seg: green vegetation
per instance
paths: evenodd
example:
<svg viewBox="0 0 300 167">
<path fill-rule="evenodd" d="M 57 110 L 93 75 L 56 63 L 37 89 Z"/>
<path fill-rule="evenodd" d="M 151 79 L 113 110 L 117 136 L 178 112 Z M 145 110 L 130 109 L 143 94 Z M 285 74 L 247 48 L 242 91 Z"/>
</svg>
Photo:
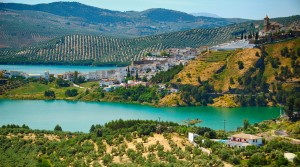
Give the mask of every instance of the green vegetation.
<svg viewBox="0 0 300 167">
<path fill-rule="evenodd" d="M 54 129 L 54 131 L 62 131 L 62 130 L 61 126 L 57 125 L 56 125 Z"/>
<path fill-rule="evenodd" d="M 34 47 L 19 49 L 9 49 L 0 50 L 0 63 L 3 64 L 19 63 L 26 64 L 67 64 L 74 65 L 78 64 L 85 65 L 101 65 L 111 63 L 125 64 L 133 60 L 137 60 L 144 56 L 144 54 L 153 51 L 160 51 L 169 48 L 198 47 L 204 45 L 213 45 L 225 42 L 231 39 L 235 38 L 235 32 L 239 32 L 241 29 L 247 31 L 254 28 L 254 27 L 248 24 L 236 24 L 225 27 L 210 29 L 196 29 L 158 35 L 128 39 L 114 38 L 102 36 L 84 35 L 70 35 L 54 39 L 46 43 Z"/>
<path fill-rule="evenodd" d="M 70 86 L 70 82 L 66 80 L 63 80 L 63 79 L 59 77 L 59 78 L 56 79 L 56 85 L 59 87 L 69 87 Z"/>
<path fill-rule="evenodd" d="M 244 63 L 242 61 L 238 61 L 238 66 L 240 70 L 244 68 Z"/>
<path fill-rule="evenodd" d="M 66 89 L 65 96 L 68 97 L 73 97 L 78 95 L 78 93 L 77 89 L 68 89 L 67 91 Z"/>
<path fill-rule="evenodd" d="M 92 125 L 89 133 L 71 132 L 64 132 L 58 124 L 54 131 L 36 130 L 31 130 L 27 125 L 5 125 L 0 128 L 0 157 L 1 165 L 6 166 L 78 166 L 88 166 L 92 164 L 97 167 L 102 165 L 111 166 L 194 166 L 191 162 L 197 163 L 200 167 L 209 164 L 213 166 L 222 166 L 224 161 L 233 165 L 242 166 L 295 166 L 299 165 L 299 156 L 300 146 L 297 144 L 292 144 L 290 140 L 279 137 L 267 138 L 264 141 L 264 145 L 260 147 L 252 146 L 248 146 L 245 148 L 230 148 L 221 143 L 208 140 L 212 138 L 224 138 L 228 135 L 221 131 L 214 131 L 209 128 L 201 127 L 180 125 L 172 122 L 161 122 L 149 120 L 118 120 L 109 122 L 104 125 Z M 245 130 L 254 129 L 265 132 L 271 129 L 280 127 L 285 128 L 288 126 L 297 126 L 295 123 L 279 120 L 280 124 L 273 121 L 267 121 L 254 125 L 256 128 L 249 124 Z M 187 139 L 187 132 L 191 132 L 201 135 L 194 140 L 200 146 L 211 150 L 211 154 L 204 153 L 199 147 L 191 144 Z M 286 152 L 296 153 L 298 156 L 291 163 L 282 156 Z"/>
<path fill-rule="evenodd" d="M 0 157 L 1 165 L 6 166 L 40 166 L 44 165 L 57 166 L 89 166 L 90 163 L 94 166 L 106 165 L 111 166 L 151 166 L 155 165 L 164 166 L 170 165 L 187 166 L 191 166 L 191 160 L 202 166 L 208 163 L 217 166 L 222 164 L 221 160 L 217 157 L 207 155 L 198 148 L 192 146 L 187 140 L 185 136 L 188 131 L 192 131 L 209 134 L 215 132 L 209 128 L 191 127 L 182 126 L 171 122 L 165 122 L 134 120 L 123 121 L 123 120 L 109 122 L 104 125 L 93 125 L 90 133 L 74 133 L 61 131 L 60 127 L 56 131 L 32 130 L 25 126 L 9 125 L 0 127 Z"/>
<path fill-rule="evenodd" d="M 45 90 L 44 96 L 48 97 L 56 99 L 55 98 L 55 92 L 51 90 L 47 90 L 46 92 Z"/>
<path fill-rule="evenodd" d="M 167 83 L 171 81 L 174 77 L 177 74 L 184 68 L 182 64 L 180 64 L 180 65 L 172 67 L 172 68 L 166 71 L 163 71 L 158 73 L 153 77 L 149 80 L 153 83 Z"/>
</svg>

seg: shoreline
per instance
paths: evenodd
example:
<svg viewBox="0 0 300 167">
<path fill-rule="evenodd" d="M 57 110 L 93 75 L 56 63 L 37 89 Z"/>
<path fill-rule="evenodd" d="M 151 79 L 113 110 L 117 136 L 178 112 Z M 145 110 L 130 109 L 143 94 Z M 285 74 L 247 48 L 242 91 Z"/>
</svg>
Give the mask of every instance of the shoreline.
<svg viewBox="0 0 300 167">
<path fill-rule="evenodd" d="M 142 102 L 144 103 L 136 102 L 122 101 L 96 100 L 90 100 L 74 99 L 60 98 L 56 99 L 46 98 L 14 98 L 1 95 L 0 96 L 0 100 L 27 100 L 46 101 L 58 101 L 77 102 L 90 102 L 109 103 L 113 103 L 128 104 L 132 104 L 136 105 L 147 106 L 157 108 L 179 108 L 198 107 L 205 107 L 224 108 L 235 108 L 254 107 L 260 107 L 275 108 L 279 106 L 239 106 L 229 107 L 215 106 L 212 104 L 206 105 L 208 106 L 198 105 L 193 105 L 187 106 L 189 105 L 183 106 L 176 106 L 172 105 L 170 106 L 166 106 L 148 103 Z"/>
</svg>

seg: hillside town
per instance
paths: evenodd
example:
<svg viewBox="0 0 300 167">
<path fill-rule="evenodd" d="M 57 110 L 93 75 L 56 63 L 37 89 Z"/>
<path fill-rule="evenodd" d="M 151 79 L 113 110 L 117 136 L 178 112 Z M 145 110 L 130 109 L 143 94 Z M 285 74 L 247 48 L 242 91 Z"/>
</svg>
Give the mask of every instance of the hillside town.
<svg viewBox="0 0 300 167">
<path fill-rule="evenodd" d="M 157 52 L 147 53 L 147 56 L 141 60 L 137 61 L 132 61 L 131 65 L 124 67 L 114 69 L 110 70 L 101 70 L 92 72 L 84 73 L 78 73 L 78 77 L 84 77 L 86 81 L 99 81 L 99 86 L 109 93 L 113 88 L 124 87 L 129 87 L 139 85 L 149 86 L 150 85 L 147 81 L 149 80 L 159 72 L 162 71 L 166 71 L 172 67 L 181 64 L 185 65 L 189 61 L 195 58 L 199 53 L 198 49 L 190 48 L 186 48 L 182 49 L 176 48 L 172 48 L 161 52 Z M 44 74 L 30 74 L 20 71 L 4 71 L 4 77 L 8 78 L 17 77 L 22 77 L 26 79 L 38 79 L 42 78 L 48 80 L 52 77 L 61 78 L 68 81 L 73 81 L 76 72 L 71 72 L 71 71 L 60 74 L 55 75 L 46 70 Z M 125 79 L 127 75 L 132 76 L 138 76 L 138 78 L 142 78 L 142 81 L 135 80 L 129 80 L 125 83 Z M 170 90 L 173 91 L 177 90 Z"/>
</svg>

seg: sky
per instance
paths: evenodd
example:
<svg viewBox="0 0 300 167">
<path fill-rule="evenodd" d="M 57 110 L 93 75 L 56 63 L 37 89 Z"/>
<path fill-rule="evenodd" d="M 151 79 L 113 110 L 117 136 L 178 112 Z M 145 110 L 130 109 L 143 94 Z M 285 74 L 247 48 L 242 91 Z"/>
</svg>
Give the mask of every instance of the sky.
<svg viewBox="0 0 300 167">
<path fill-rule="evenodd" d="M 163 8 L 175 10 L 184 12 L 189 13 L 198 13 L 203 12 L 216 14 L 222 17 L 227 18 L 234 18 L 257 19 L 263 19 L 266 14 L 271 18 L 280 17 L 284 17 L 294 15 L 300 15 L 300 0 L 73 0 L 87 5 L 94 6 L 101 8 L 120 11 L 140 11 L 145 10 L 151 8 Z M 8 3 L 9 2 L 30 4 L 48 3 L 58 1 L 60 0 L 0 0 L 0 2 Z"/>
</svg>

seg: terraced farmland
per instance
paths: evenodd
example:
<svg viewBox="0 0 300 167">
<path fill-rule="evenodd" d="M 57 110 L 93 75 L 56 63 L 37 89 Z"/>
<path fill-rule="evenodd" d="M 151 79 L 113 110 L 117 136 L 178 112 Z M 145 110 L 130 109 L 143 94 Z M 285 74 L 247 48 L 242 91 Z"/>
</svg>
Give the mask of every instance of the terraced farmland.
<svg viewBox="0 0 300 167">
<path fill-rule="evenodd" d="M 37 46 L 14 50 L 4 49 L 0 51 L 0 63 L 4 64 L 7 63 L 27 63 L 34 64 L 32 63 L 43 64 L 72 64 L 77 63 L 81 64 L 114 63 L 126 63 L 134 60 L 138 60 L 142 58 L 146 52 L 155 51 L 159 51 L 168 48 L 198 47 L 205 45 L 214 45 L 225 42 L 232 39 L 236 36 L 243 32 L 248 32 L 253 30 L 253 26 L 250 24 L 236 24 L 234 25 L 212 29 L 195 29 L 187 31 L 183 31 L 152 36 L 128 39 L 112 38 L 103 36 L 83 35 L 72 35 L 66 36 L 52 40 L 50 42 Z"/>
</svg>

